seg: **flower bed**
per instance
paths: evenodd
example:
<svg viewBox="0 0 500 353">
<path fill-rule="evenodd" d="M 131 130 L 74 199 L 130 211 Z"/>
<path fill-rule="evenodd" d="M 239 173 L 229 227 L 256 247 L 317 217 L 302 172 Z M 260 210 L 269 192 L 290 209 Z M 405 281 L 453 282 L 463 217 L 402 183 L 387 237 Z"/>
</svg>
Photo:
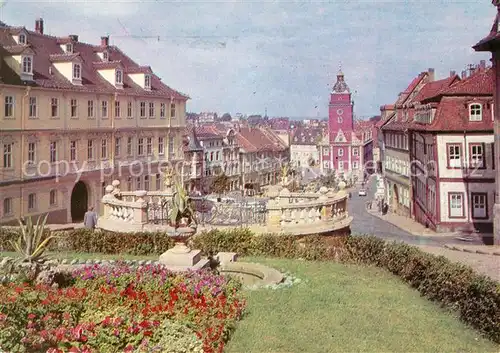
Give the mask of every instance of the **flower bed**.
<svg viewBox="0 0 500 353">
<path fill-rule="evenodd" d="M 5 352 L 44 352 L 51 353 L 74 352 L 117 352 L 222 352 L 225 344 L 242 314 L 246 302 L 240 298 L 240 282 L 207 272 L 175 274 L 157 265 L 143 266 L 135 269 L 123 264 L 112 266 L 96 265 L 83 267 L 73 272 L 74 283 L 69 287 L 57 289 L 48 287 L 13 283 L 0 287 L 0 347 Z"/>
</svg>

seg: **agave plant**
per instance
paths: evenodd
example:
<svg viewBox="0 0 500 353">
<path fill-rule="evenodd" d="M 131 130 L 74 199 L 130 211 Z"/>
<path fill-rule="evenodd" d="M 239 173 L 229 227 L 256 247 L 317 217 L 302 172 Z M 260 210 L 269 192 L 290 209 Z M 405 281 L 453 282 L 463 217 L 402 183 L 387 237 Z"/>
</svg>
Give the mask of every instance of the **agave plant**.
<svg viewBox="0 0 500 353">
<path fill-rule="evenodd" d="M 20 228 L 19 233 L 20 233 L 17 241 L 10 241 L 10 244 L 19 256 L 18 261 L 28 263 L 42 263 L 46 258 L 44 254 L 49 243 L 56 236 L 50 235 L 44 238 L 44 232 L 48 214 L 43 217 L 39 216 L 35 225 L 32 221 L 30 216 L 28 217 L 25 224 L 20 220 L 18 220 Z"/>
<path fill-rule="evenodd" d="M 180 183 L 176 182 L 175 189 L 172 199 L 172 203 L 169 218 L 171 225 L 177 228 L 182 225 L 190 226 L 195 228 L 197 223 L 195 217 L 195 213 L 192 206 L 192 201 L 187 192 L 184 188 Z"/>
</svg>

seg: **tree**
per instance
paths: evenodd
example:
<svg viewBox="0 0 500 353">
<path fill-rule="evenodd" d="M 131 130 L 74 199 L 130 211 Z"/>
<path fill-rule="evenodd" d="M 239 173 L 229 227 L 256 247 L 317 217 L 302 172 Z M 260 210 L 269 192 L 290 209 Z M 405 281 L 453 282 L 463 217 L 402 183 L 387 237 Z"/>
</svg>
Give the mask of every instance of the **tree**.
<svg viewBox="0 0 500 353">
<path fill-rule="evenodd" d="M 219 195 L 219 196 L 229 190 L 230 184 L 229 177 L 223 173 L 222 173 L 215 178 L 212 183 L 211 190 L 213 192 Z"/>
<path fill-rule="evenodd" d="M 224 113 L 220 119 L 220 121 L 231 121 L 232 119 L 231 115 L 228 113 Z"/>
</svg>

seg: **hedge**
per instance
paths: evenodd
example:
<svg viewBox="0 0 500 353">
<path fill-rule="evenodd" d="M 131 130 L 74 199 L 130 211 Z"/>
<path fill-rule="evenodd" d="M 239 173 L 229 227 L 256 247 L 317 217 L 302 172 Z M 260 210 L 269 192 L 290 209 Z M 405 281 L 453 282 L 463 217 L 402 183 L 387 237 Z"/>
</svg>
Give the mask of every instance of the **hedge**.
<svg viewBox="0 0 500 353">
<path fill-rule="evenodd" d="M 486 276 L 478 274 L 469 267 L 450 261 L 442 256 L 436 256 L 422 251 L 416 247 L 401 243 L 390 242 L 371 236 L 350 236 L 334 238 L 330 237 L 312 236 L 301 238 L 294 236 L 267 234 L 257 236 L 247 229 L 236 228 L 228 231 L 215 230 L 197 235 L 192 239 L 192 247 L 199 249 L 206 255 L 215 255 L 218 251 L 235 252 L 242 256 L 263 256 L 312 260 L 335 261 L 377 266 L 386 269 L 420 292 L 422 296 L 439 303 L 444 307 L 456 311 L 464 322 L 477 329 L 493 341 L 500 343 L 500 284 Z M 173 246 L 173 242 L 162 233 L 129 233 L 93 232 L 83 229 L 59 233 L 59 238 L 50 245 L 51 250 L 113 254 L 132 254 L 136 255 L 159 254 Z M 0 228 L 0 250 L 11 251 L 7 240 L 17 237 L 13 230 Z"/>
</svg>

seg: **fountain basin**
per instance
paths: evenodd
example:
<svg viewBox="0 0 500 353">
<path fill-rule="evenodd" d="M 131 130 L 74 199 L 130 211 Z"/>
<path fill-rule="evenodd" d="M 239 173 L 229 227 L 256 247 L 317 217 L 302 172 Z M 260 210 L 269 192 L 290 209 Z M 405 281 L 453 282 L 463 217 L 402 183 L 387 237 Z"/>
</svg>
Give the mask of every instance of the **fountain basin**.
<svg viewBox="0 0 500 353">
<path fill-rule="evenodd" d="M 263 287 L 269 285 L 281 283 L 284 279 L 284 275 L 275 269 L 257 263 L 237 262 L 228 262 L 221 265 L 218 269 L 221 274 L 235 277 L 242 281 L 243 285 L 247 287 Z"/>
</svg>

